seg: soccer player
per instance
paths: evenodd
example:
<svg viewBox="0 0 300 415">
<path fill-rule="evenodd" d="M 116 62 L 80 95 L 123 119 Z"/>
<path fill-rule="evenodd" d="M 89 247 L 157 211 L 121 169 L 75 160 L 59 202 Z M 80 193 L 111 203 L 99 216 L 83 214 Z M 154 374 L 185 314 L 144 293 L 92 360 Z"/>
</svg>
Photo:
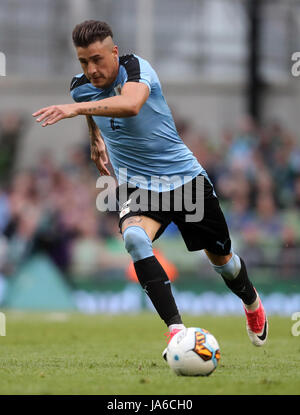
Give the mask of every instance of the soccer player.
<svg viewBox="0 0 300 415">
<path fill-rule="evenodd" d="M 105 22 L 90 20 L 77 25 L 72 32 L 73 41 L 83 72 L 72 79 L 71 86 L 71 94 L 76 103 L 61 105 L 54 105 L 43 108 L 33 114 L 44 127 L 55 123 L 63 119 L 82 115 L 86 116 L 91 140 L 91 154 L 102 176 L 110 174 L 106 167 L 107 160 L 106 149 L 120 185 L 117 190 L 119 199 L 121 190 L 125 186 L 129 196 L 138 188 L 149 196 L 159 196 L 158 203 L 154 207 L 149 200 L 141 204 L 139 210 L 132 209 L 132 198 L 128 198 L 120 209 L 120 228 L 126 248 L 132 258 L 139 282 L 151 300 L 160 317 L 169 328 L 168 336 L 169 340 L 184 326 L 172 293 L 170 282 L 163 268 L 153 254 L 152 242 L 160 236 L 171 221 L 177 225 L 189 251 L 204 250 L 213 268 L 223 279 L 228 288 L 241 299 L 245 311 L 247 332 L 252 343 L 257 346 L 263 346 L 267 340 L 268 326 L 267 318 L 260 298 L 248 277 L 245 262 L 231 248 L 231 241 L 226 222 L 212 184 L 206 172 L 178 135 L 170 110 L 164 98 L 159 79 L 155 71 L 147 61 L 133 54 L 119 57 L 118 48 L 114 43 L 112 30 Z M 194 201 L 199 207 L 204 197 L 204 215 L 199 220 L 188 221 L 186 203 L 180 211 L 174 207 L 177 195 L 181 194 L 184 202 Z M 170 196 L 170 210 L 164 209 L 161 195 Z M 144 179 L 135 187 L 130 186 L 131 179 L 137 176 Z M 204 181 L 204 192 L 197 192 L 197 179 Z M 172 178 L 171 186 L 167 186 L 167 178 Z M 154 178 L 161 178 L 159 186 Z M 187 187 L 192 191 L 185 191 Z M 127 175 L 124 179 L 124 170 Z"/>
</svg>

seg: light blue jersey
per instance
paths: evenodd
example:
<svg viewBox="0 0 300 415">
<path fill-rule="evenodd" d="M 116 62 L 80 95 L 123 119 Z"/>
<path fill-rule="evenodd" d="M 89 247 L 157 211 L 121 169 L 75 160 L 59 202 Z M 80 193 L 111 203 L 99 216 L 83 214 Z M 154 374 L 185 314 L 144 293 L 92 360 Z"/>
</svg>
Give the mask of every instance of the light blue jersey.
<svg viewBox="0 0 300 415">
<path fill-rule="evenodd" d="M 191 180 L 199 174 L 208 175 L 193 154 L 183 142 L 179 136 L 170 110 L 163 95 L 161 85 L 156 73 L 147 61 L 135 55 L 127 55 L 119 58 L 119 68 L 118 75 L 114 83 L 108 89 L 100 89 L 93 86 L 83 73 L 74 77 L 71 84 L 71 95 L 76 102 L 97 101 L 120 94 L 121 89 L 126 82 L 142 82 L 148 86 L 150 94 L 137 116 L 123 118 L 116 118 L 97 116 L 92 116 L 100 130 L 106 145 L 109 157 L 119 183 L 132 182 L 142 188 L 157 191 L 163 191 L 176 188 Z M 137 176 L 143 176 L 137 180 Z"/>
</svg>

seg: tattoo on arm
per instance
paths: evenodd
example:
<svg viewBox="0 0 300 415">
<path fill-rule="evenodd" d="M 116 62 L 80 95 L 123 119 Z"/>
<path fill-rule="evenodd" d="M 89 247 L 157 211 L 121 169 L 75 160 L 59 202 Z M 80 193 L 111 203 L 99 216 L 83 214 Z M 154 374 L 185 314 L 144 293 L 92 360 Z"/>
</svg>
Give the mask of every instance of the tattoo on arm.
<svg viewBox="0 0 300 415">
<path fill-rule="evenodd" d="M 100 137 L 103 141 L 100 130 L 96 123 L 94 121 L 91 115 L 86 115 L 86 118 L 88 126 L 90 138 L 91 144 L 95 143 L 99 138 Z"/>
<path fill-rule="evenodd" d="M 98 105 L 98 106 L 87 109 L 88 112 L 91 113 L 94 111 L 98 110 L 96 109 L 101 109 L 101 108 L 105 110 L 109 109 L 108 108 L 107 106 Z"/>
<path fill-rule="evenodd" d="M 93 119 L 92 116 L 88 115 L 86 115 L 86 118 L 88 126 L 90 132 L 92 132 L 98 129 L 98 128 Z"/>
</svg>

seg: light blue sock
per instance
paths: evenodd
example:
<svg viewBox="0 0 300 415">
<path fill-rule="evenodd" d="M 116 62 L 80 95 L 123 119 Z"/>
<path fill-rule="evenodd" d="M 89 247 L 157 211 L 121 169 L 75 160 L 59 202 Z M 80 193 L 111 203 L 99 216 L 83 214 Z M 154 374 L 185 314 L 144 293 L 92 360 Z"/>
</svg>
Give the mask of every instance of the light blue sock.
<svg viewBox="0 0 300 415">
<path fill-rule="evenodd" d="M 131 226 L 127 228 L 123 233 L 123 237 L 125 244 L 125 248 L 131 256 L 134 263 L 140 260 L 154 255 L 152 248 L 152 243 L 150 239 L 144 229 L 138 226 Z"/>
<path fill-rule="evenodd" d="M 225 279 L 232 280 L 236 278 L 239 273 L 241 268 L 241 264 L 239 256 L 233 252 L 232 251 L 232 256 L 229 261 L 225 264 L 220 266 L 215 265 L 211 263 L 212 266 L 218 274 L 222 275 Z"/>
</svg>

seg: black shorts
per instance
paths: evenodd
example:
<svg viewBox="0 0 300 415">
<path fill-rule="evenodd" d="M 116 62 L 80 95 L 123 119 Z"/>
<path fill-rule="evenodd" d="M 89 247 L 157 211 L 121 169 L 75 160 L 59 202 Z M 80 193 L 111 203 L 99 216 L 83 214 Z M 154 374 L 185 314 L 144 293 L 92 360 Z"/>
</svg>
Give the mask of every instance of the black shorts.
<svg viewBox="0 0 300 415">
<path fill-rule="evenodd" d="M 127 184 L 123 184 L 117 188 L 117 200 L 121 205 L 119 226 L 121 231 L 122 224 L 124 220 L 130 217 L 140 215 L 146 216 L 152 218 L 162 224 L 155 236 L 154 240 L 158 239 L 170 223 L 174 222 L 177 226 L 189 251 L 195 251 L 205 249 L 214 254 L 219 255 L 228 255 L 231 250 L 231 242 L 227 225 L 225 218 L 219 204 L 218 198 L 214 194 L 213 188 L 209 181 L 203 176 L 199 175 L 204 181 L 203 191 L 201 195 L 203 202 L 200 202 L 199 192 L 196 192 L 196 183 L 197 177 L 192 180 L 189 184 L 189 191 L 186 191 L 186 185 L 169 192 L 163 192 L 159 193 L 131 187 Z M 187 215 L 192 215 L 196 212 L 189 209 L 187 211 L 185 202 L 187 198 L 191 199 L 193 204 L 197 206 L 202 203 L 203 209 L 203 214 L 202 219 L 195 221 L 187 221 Z M 146 196 L 144 204 L 142 198 L 138 200 L 139 205 L 138 209 L 131 210 L 130 195 L 137 190 Z M 176 194 L 182 198 L 182 208 L 178 211 L 178 205 L 174 207 Z M 164 204 L 161 200 L 170 200 L 168 211 L 163 208 Z M 128 199 L 121 198 L 120 203 L 120 196 L 122 191 L 127 191 Z M 157 196 L 158 203 L 153 205 L 151 195 Z M 163 199 L 163 195 L 168 196 L 168 199 Z"/>
</svg>

